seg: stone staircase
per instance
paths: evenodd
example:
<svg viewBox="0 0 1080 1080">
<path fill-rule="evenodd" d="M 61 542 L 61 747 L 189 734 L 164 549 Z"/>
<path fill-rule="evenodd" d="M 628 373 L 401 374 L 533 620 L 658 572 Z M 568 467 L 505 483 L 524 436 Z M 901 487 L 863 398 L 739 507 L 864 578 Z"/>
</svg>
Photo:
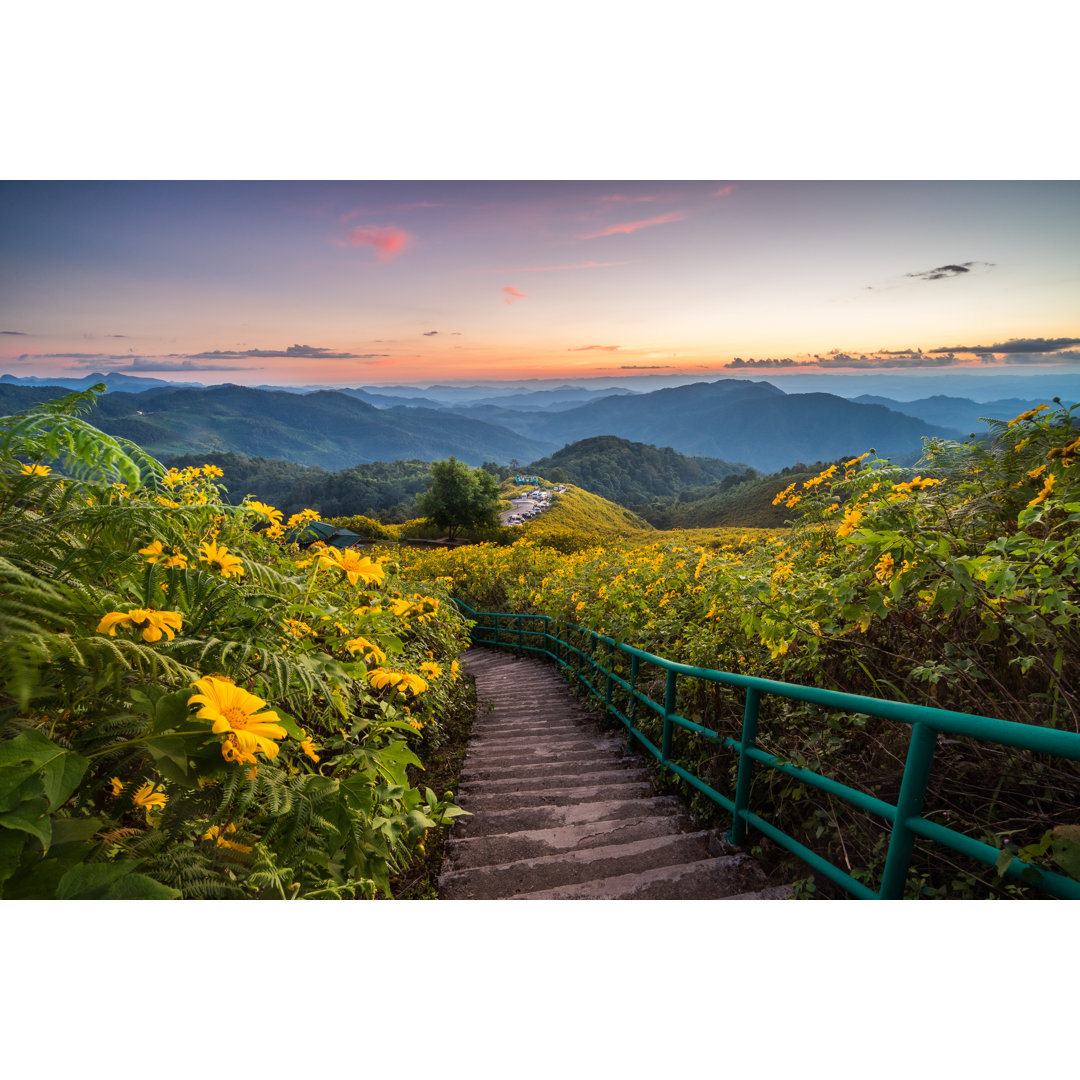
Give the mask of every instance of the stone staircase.
<svg viewBox="0 0 1080 1080">
<path fill-rule="evenodd" d="M 595 718 L 574 699 L 567 685 L 550 663 L 474 647 L 464 657 L 466 671 L 475 679 L 479 705 L 462 773 L 457 802 L 473 816 L 458 818 L 449 837 L 438 889 L 442 899 L 779 899 L 789 896 L 788 886 L 766 887 L 762 870 L 750 856 L 735 850 L 713 832 L 697 829 L 677 798 L 658 796 L 640 759 L 625 752 L 625 738 L 601 732 Z"/>
</svg>

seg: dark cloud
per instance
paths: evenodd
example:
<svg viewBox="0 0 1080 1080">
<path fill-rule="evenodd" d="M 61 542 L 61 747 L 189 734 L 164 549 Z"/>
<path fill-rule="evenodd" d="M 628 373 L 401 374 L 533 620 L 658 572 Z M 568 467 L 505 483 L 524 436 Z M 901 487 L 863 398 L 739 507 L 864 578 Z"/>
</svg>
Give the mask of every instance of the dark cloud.
<svg viewBox="0 0 1080 1080">
<path fill-rule="evenodd" d="M 434 336 L 439 334 L 439 330 L 433 330 L 431 331 L 423 332 L 423 336 Z"/>
<path fill-rule="evenodd" d="M 977 262 L 973 261 L 960 264 L 948 264 L 929 270 L 920 272 L 906 273 L 905 277 L 931 281 L 949 278 L 954 278 L 971 272 L 973 268 L 980 267 L 992 268 L 995 264 L 986 262 Z"/>
<path fill-rule="evenodd" d="M 357 359 L 356 354 L 334 352 L 322 347 L 295 344 L 283 350 L 248 349 L 243 351 L 231 350 L 216 350 L 188 355 L 188 359 L 211 359 L 276 358 L 333 359 Z"/>
<path fill-rule="evenodd" d="M 23 332 L 14 331 L 6 330 L 2 330 L 0 334 L 14 336 L 30 336 Z"/>
<path fill-rule="evenodd" d="M 106 337 L 116 339 L 125 339 L 128 335 L 120 334 L 112 334 L 110 335 L 106 335 Z"/>
<path fill-rule="evenodd" d="M 973 346 L 957 345 L 928 350 L 932 353 L 963 352 L 979 355 L 1000 354 L 1023 354 L 1040 353 L 1045 354 L 1080 345 L 1080 337 L 1046 339 L 1044 338 L 1024 338 L 1010 339 L 1006 342 L 989 345 L 979 345 Z"/>
<path fill-rule="evenodd" d="M 813 366 L 814 361 L 797 361 L 791 358 L 782 358 L 744 359 L 736 356 L 732 361 L 722 366 L 729 369 L 734 368 L 763 367 L 768 368 Z"/>
</svg>

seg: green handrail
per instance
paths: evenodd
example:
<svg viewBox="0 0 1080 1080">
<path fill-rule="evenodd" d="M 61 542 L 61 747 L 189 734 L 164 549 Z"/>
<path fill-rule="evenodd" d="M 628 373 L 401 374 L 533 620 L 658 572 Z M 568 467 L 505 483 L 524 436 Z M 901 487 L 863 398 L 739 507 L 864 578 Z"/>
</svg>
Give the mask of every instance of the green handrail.
<svg viewBox="0 0 1080 1080">
<path fill-rule="evenodd" d="M 744 844 L 747 827 L 754 828 L 859 899 L 902 899 L 915 840 L 918 835 L 985 864 L 996 867 L 1002 851 L 921 816 L 938 734 L 956 735 L 1080 761 L 1080 734 L 1032 725 L 681 664 L 606 637 L 587 628 L 542 615 L 478 612 L 458 599 L 454 602 L 472 623 L 472 641 L 547 657 L 569 671 L 627 730 L 628 749 L 636 743 L 653 755 L 660 764 L 733 815 L 728 837 L 734 844 Z M 911 739 L 896 805 L 768 754 L 756 746 L 759 702 L 767 694 L 839 710 L 863 714 L 911 725 Z M 881 817 L 892 826 L 881 883 L 876 892 L 749 809 L 754 766 L 769 767 Z M 681 675 L 745 690 L 742 732 L 738 741 L 676 714 L 677 681 Z M 725 796 L 671 758 L 671 738 L 676 727 L 737 752 L 738 762 L 734 797 Z M 1031 884 L 1059 898 L 1080 899 L 1080 881 L 1034 866 L 1014 857 L 1003 875 Z M 641 662 L 653 664 L 666 672 L 663 704 L 655 701 L 637 687 Z M 638 705 L 653 711 L 662 722 L 661 746 L 657 747 L 637 726 Z M 613 668 L 617 652 L 630 658 L 630 680 L 624 680 Z M 612 695 L 616 686 L 630 695 L 626 714 L 616 706 Z M 512 639 L 500 634 L 499 620 L 514 620 Z M 587 650 L 573 644 L 572 633 L 588 643 Z M 607 664 L 598 654 L 597 645 L 606 646 Z"/>
</svg>

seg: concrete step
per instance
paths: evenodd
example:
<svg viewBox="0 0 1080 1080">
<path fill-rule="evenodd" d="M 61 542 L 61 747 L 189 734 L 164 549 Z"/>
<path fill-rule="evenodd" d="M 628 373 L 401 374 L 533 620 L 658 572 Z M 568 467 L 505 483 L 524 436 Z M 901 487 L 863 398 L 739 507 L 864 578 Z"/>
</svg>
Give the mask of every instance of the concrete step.
<svg viewBox="0 0 1080 1080">
<path fill-rule="evenodd" d="M 459 791 L 457 801 L 462 807 L 474 814 L 496 810 L 522 809 L 532 807 L 572 806 L 615 799 L 636 798 L 647 799 L 656 792 L 651 779 L 614 780 L 608 775 L 594 775 L 588 782 L 523 791 L 514 790 L 494 791 L 479 789 L 473 792 Z M 455 838 L 451 832 L 450 842 Z"/>
<path fill-rule="evenodd" d="M 609 820 L 672 816 L 684 813 L 685 809 L 676 797 L 664 797 L 606 800 L 549 806 L 537 805 L 501 810 L 486 810 L 482 813 L 460 818 L 455 823 L 454 832 L 456 840 L 502 833 L 522 832 L 535 829 L 552 829 L 579 824 Z"/>
<path fill-rule="evenodd" d="M 439 895 L 445 899 L 492 899 L 511 898 L 520 893 L 529 892 L 687 862 L 700 860 L 707 857 L 707 831 L 671 836 L 663 836 L 551 855 L 528 858 L 495 865 L 472 867 L 458 871 L 444 867 L 439 880 Z M 448 862 L 452 868 L 454 855 L 452 850 Z"/>
<path fill-rule="evenodd" d="M 695 900 L 736 898 L 732 894 L 740 894 L 738 898 L 750 898 L 751 894 L 744 892 L 748 886 L 764 885 L 764 876 L 757 864 L 749 855 L 742 854 L 660 867 L 518 894 L 512 899 L 543 900 L 561 899 L 594 900 L 639 899 Z"/>
<path fill-rule="evenodd" d="M 688 817 L 651 816 L 619 818 L 577 823 L 553 828 L 529 830 L 473 837 L 461 836 L 453 847 L 450 869 L 456 871 L 472 867 L 483 867 L 569 852 L 575 852 L 608 845 L 617 845 L 645 839 L 675 836 L 691 824 Z"/>
<path fill-rule="evenodd" d="M 622 771 L 627 767 L 625 760 L 615 753 L 601 754 L 595 751 L 585 753 L 555 754 L 548 760 L 505 762 L 492 764 L 468 762 L 461 772 L 462 782 L 476 783 L 483 780 L 500 781 L 516 779 L 529 780 L 547 776 L 568 775 L 583 775 L 594 772 L 604 772 L 613 767 Z"/>
<path fill-rule="evenodd" d="M 586 767 L 563 768 L 527 776 L 511 776 L 487 779 L 468 779 L 463 776 L 459 789 L 462 794 L 473 791 L 491 793 L 542 791 L 550 787 L 556 788 L 569 787 L 585 784 L 600 784 L 624 782 L 628 780 L 650 780 L 650 774 L 643 768 L 606 762 L 596 763 L 594 768 Z"/>
</svg>

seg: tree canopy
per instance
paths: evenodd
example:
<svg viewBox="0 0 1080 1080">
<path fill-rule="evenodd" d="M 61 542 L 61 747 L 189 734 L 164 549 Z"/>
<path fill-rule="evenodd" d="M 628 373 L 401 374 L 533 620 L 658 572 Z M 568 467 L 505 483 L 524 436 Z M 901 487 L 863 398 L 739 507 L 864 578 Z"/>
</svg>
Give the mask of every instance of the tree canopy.
<svg viewBox="0 0 1080 1080">
<path fill-rule="evenodd" d="M 417 506 L 426 519 L 441 529 L 446 529 L 448 538 L 452 540 L 460 530 L 494 526 L 499 524 L 499 495 L 497 482 L 492 475 L 481 468 L 472 469 L 452 456 L 446 460 L 433 462 L 430 467 L 432 480 L 429 488 L 417 499 Z"/>
</svg>

